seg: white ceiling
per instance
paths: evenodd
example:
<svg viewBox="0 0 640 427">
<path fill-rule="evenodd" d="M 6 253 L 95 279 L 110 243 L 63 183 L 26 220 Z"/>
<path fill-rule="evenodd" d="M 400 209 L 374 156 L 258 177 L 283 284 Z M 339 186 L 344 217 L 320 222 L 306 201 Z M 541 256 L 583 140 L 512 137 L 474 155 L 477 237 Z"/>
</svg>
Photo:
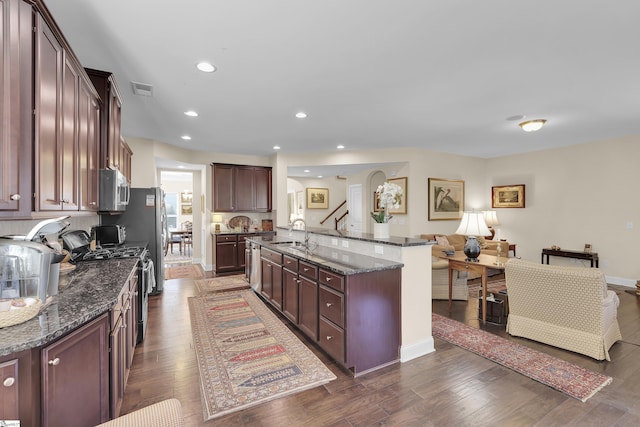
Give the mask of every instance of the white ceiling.
<svg viewBox="0 0 640 427">
<path fill-rule="evenodd" d="M 271 155 L 276 144 L 286 153 L 333 151 L 339 143 L 352 150 L 398 147 L 417 147 L 486 158 L 629 135 L 640 135 L 640 0 L 538 0 L 262 0 L 44 0 L 84 66 L 114 72 L 123 95 L 123 136 L 147 138 L 192 149 L 256 155 Z M 538 133 L 525 133 L 507 117 L 547 118 L 547 125 Z M 132 93 L 132 81 L 153 85 L 153 97 L 141 97 Z M 219 69 L 213 74 L 200 73 L 194 66 L 200 60 L 209 60 Z M 189 118 L 182 114 L 190 108 L 199 111 L 199 118 Z M 295 119 L 294 114 L 301 109 L 308 113 L 308 119 Z M 187 143 L 179 138 L 185 133 L 193 138 Z"/>
</svg>

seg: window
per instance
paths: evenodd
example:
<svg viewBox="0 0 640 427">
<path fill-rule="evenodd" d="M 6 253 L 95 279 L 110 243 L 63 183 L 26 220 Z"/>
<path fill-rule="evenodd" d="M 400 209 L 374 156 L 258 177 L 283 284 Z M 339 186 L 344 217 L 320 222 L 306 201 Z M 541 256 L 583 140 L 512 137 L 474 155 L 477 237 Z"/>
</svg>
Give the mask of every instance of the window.
<svg viewBox="0 0 640 427">
<path fill-rule="evenodd" d="M 167 221 L 167 225 L 169 229 L 178 229 L 178 193 L 165 193 L 165 202 Z"/>
</svg>

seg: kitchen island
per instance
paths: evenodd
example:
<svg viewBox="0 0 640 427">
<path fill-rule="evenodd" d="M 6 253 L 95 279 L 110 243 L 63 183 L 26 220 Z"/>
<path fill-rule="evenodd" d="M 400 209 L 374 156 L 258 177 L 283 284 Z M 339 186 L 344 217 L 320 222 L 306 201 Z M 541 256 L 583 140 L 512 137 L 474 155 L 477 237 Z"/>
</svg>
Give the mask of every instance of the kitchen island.
<svg viewBox="0 0 640 427">
<path fill-rule="evenodd" d="M 0 329 L 0 372 L 4 386 L 0 390 L 0 419 L 19 419 L 24 426 L 76 426 L 96 425 L 118 415 L 137 338 L 136 310 L 137 304 L 137 257 L 108 260 L 89 261 L 78 264 L 74 270 L 60 276 L 58 294 L 50 298 L 37 316 L 20 324 Z"/>
</svg>

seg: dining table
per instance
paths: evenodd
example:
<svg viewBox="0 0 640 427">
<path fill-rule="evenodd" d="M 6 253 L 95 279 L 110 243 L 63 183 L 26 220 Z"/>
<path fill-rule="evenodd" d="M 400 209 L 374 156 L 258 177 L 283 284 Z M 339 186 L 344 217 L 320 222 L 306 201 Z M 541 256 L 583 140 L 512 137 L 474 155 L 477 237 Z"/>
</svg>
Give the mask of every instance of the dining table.
<svg viewBox="0 0 640 427">
<path fill-rule="evenodd" d="M 186 246 L 184 243 L 192 241 L 192 230 L 184 229 L 176 229 L 174 230 L 169 230 L 170 238 L 167 242 L 167 247 L 171 242 L 175 242 L 174 238 L 179 238 L 178 240 L 180 253 L 182 256 L 186 250 Z"/>
</svg>

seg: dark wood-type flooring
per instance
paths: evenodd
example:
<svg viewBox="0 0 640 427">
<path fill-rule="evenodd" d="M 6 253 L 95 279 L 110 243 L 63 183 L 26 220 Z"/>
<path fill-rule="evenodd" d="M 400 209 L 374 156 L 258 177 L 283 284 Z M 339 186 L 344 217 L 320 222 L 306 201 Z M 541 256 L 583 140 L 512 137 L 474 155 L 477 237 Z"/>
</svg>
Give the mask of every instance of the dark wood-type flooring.
<svg viewBox="0 0 640 427">
<path fill-rule="evenodd" d="M 173 396 L 181 401 L 187 426 L 363 426 L 367 425 L 436 426 L 640 426 L 640 299 L 618 287 L 612 287 L 619 295 L 621 302 L 618 315 L 624 341 L 615 344 L 611 350 L 612 362 L 599 362 L 584 356 L 507 335 L 503 326 L 487 325 L 481 328 L 576 364 L 613 377 L 613 382 L 584 403 L 563 394 L 474 354 L 440 340 L 435 340 L 435 352 L 402 364 L 397 364 L 355 379 L 344 372 L 315 346 L 309 345 L 322 361 L 337 375 L 337 379 L 323 386 L 269 402 L 204 423 L 199 386 L 199 376 L 192 339 L 187 298 L 196 294 L 192 279 L 173 279 L 165 282 L 163 294 L 150 298 L 148 334 L 144 342 L 137 347 L 121 411 L 126 413 Z M 478 328 L 477 299 L 467 302 L 455 301 L 451 317 Z M 447 316 L 447 301 L 433 301 L 433 311 Z"/>
</svg>

